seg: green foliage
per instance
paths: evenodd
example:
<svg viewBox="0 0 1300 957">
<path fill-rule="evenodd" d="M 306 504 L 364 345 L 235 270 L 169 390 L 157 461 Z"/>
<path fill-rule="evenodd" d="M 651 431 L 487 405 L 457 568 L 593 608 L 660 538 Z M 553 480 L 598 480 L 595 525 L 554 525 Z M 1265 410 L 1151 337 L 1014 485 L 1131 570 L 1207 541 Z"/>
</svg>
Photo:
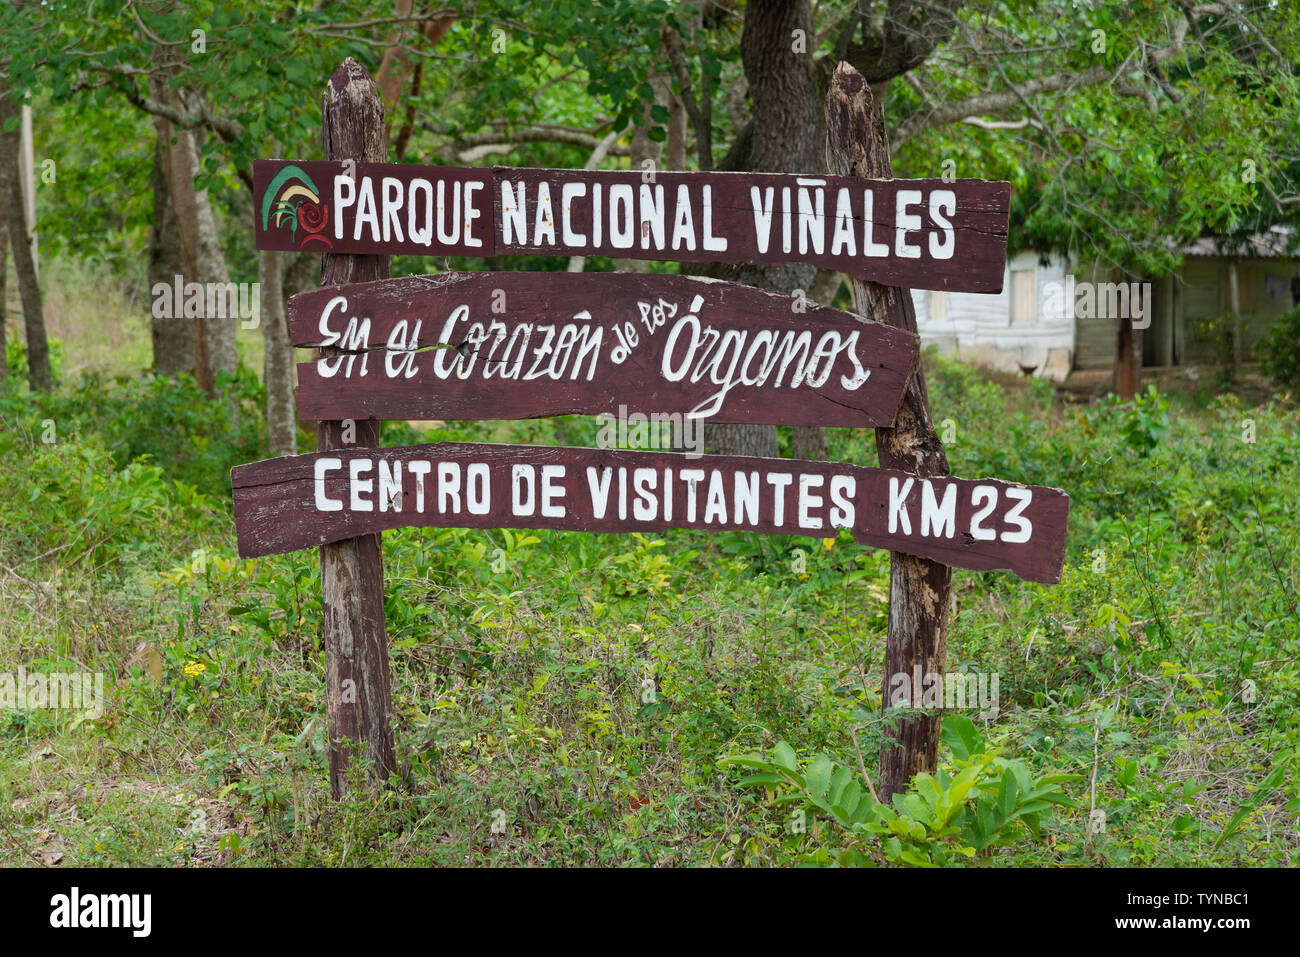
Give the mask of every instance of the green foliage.
<svg viewBox="0 0 1300 957">
<path fill-rule="evenodd" d="M 809 863 L 866 866 L 881 861 L 919 867 L 950 866 L 1016 840 L 1016 825 L 1023 826 L 1035 840 L 1040 836 L 1042 819 L 1056 806 L 1073 804 L 1059 786 L 1079 777 L 1073 774 L 1036 775 L 1024 761 L 1004 759 L 983 741 L 970 718 L 958 715 L 945 718 L 942 739 L 950 751 L 950 762 L 934 775 L 918 774 L 906 793 L 894 795 L 891 807 L 880 803 L 864 787 L 852 768 L 822 754 L 800 763 L 790 745 L 780 741 L 769 756 L 754 754 L 725 757 L 718 764 L 754 769 L 739 784 L 769 790 L 774 806 L 795 804 L 822 815 L 833 824 L 832 833 L 800 857 Z M 804 826 L 789 828 L 802 835 Z"/>
<path fill-rule="evenodd" d="M 1168 401 L 1158 393 L 1155 384 L 1150 384 L 1145 394 L 1137 396 L 1131 401 L 1126 401 L 1113 394 L 1108 394 L 1097 407 L 1089 410 L 1088 421 L 1094 430 L 1110 432 L 1121 436 L 1128 446 L 1142 456 L 1146 456 L 1168 436 L 1171 426 Z"/>
<path fill-rule="evenodd" d="M 70 390 L 45 396 L 12 390 L 0 394 L 0 415 L 22 429 L 21 435 L 40 445 L 92 434 L 120 469 L 147 460 L 164 469 L 171 479 L 216 496 L 228 491 L 230 467 L 268 456 L 263 415 L 264 390 L 254 373 L 243 367 L 232 377 L 222 375 L 218 385 L 219 401 L 208 400 L 191 376 L 158 377 L 148 373 L 106 380 L 99 372 L 84 373 Z"/>
<path fill-rule="evenodd" d="M 5 358 L 7 365 L 8 374 L 12 381 L 27 381 L 28 371 L 26 343 L 15 336 L 5 343 Z M 55 338 L 49 338 L 48 343 L 51 372 L 56 383 L 60 381 L 64 363 L 64 347 L 62 342 Z"/>
<path fill-rule="evenodd" d="M 48 744 L 73 763 L 58 766 L 59 790 L 71 774 L 89 786 L 75 822 L 52 825 L 33 802 L 15 818 L 20 843 L 53 828 L 76 863 L 490 863 L 1016 865 L 1287 863 L 1297 851 L 1288 830 L 1300 805 L 1292 768 L 1296 729 L 1300 509 L 1291 493 L 1300 476 L 1295 410 L 1158 391 L 1129 404 L 1061 405 L 1039 384 L 1000 385 L 979 371 L 928 355 L 926 371 L 937 421 L 953 419 L 952 469 L 1060 486 L 1072 494 L 1070 545 L 1063 583 L 1046 589 L 1000 575 L 958 572 L 948 668 L 1001 674 L 1000 713 L 977 731 L 965 713 L 946 711 L 943 763 L 886 806 L 873 802 L 861 769 L 873 775 L 884 730 L 878 670 L 887 622 L 889 554 L 837 539 L 668 532 L 645 536 L 407 528 L 384 535 L 385 591 L 400 774 L 384 792 L 327 802 L 319 565 L 312 551 L 240 561 L 231 538 L 225 464 L 263 456 L 255 382 L 225 383 L 231 400 L 207 401 L 190 382 L 89 380 L 46 397 L 9 387 L 0 396 L 0 487 L 21 490 L 0 500 L 0 576 L 17 597 L 0 628 L 0 654 L 22 663 L 79 661 L 110 674 L 110 706 L 98 720 L 38 711 L 0 714 L 0 799 L 21 803 L 55 785 L 24 757 Z M 472 440 L 591 443 L 595 422 L 572 417 L 514 423 L 386 424 L 385 442 Z M 747 756 L 781 779 L 742 789 L 719 784 L 720 753 Z M 125 799 L 112 782 L 133 779 L 145 768 L 186 796 L 151 804 Z M 870 462 L 869 434 L 832 430 L 830 458 Z M 1092 806 L 1106 814 L 1107 833 L 1088 832 Z M 192 827 L 194 812 L 231 824 Z M 805 813 L 806 833 L 791 832 L 792 811 Z"/>
<path fill-rule="evenodd" d="M 1132 403 L 1064 404 L 1045 380 L 1002 382 L 970 367 L 926 357 L 935 420 L 956 426 L 947 450 L 954 472 L 1063 487 L 1071 494 L 1069 554 L 1062 584 L 1044 589 L 997 574 L 957 572 L 949 668 L 1000 673 L 1006 707 L 978 731 L 965 715 L 946 713 L 944 764 L 885 806 L 865 787 L 885 732 L 880 693 L 890 556 L 835 538 L 671 532 L 651 537 L 409 528 L 382 537 L 399 774 L 386 787 L 327 802 L 319 564 L 311 551 L 244 562 L 233 552 L 228 468 L 264 456 L 261 385 L 244 369 L 211 401 L 188 379 L 90 374 L 49 396 L 28 394 L 21 346 L 13 335 L 4 356 L 13 377 L 0 394 L 0 659 L 46 667 L 90 667 L 109 675 L 109 707 L 101 717 L 17 710 L 0 715 L 0 808 L 6 808 L 3 859 L 29 865 L 52 840 L 77 864 L 593 864 L 1210 865 L 1296 862 L 1299 552 L 1300 419 L 1290 406 L 1150 390 Z M 1011 244 L 1158 273 L 1173 265 L 1180 243 L 1208 232 L 1244 233 L 1286 218 L 1266 197 L 1294 195 L 1299 23 L 1283 4 L 1200 16 L 1180 49 L 1163 52 L 1184 11 L 1173 5 L 1010 1 L 961 10 L 954 33 L 885 100 L 898 175 L 1003 177 L 1014 183 Z M 255 275 L 244 179 L 255 157 L 317 155 L 321 84 L 347 55 L 375 71 L 395 24 L 365 3 L 140 2 L 70 18 L 58 4 L 0 4 L 0 52 L 10 87 L 33 92 L 38 166 L 53 159 L 58 174 L 38 187 L 42 249 L 75 249 L 101 262 L 86 287 L 111 280 L 125 301 L 143 296 L 155 137 L 152 74 L 204 111 L 198 188 L 208 190 L 232 277 Z M 651 81 L 710 98 L 715 164 L 749 120 L 740 59 L 743 16 L 654 0 L 565 0 L 544 4 L 451 1 L 452 24 L 388 116 L 412 136 L 399 160 L 451 164 L 474 133 L 503 141 L 482 163 L 581 168 L 591 156 L 590 142 L 536 142 L 513 133 L 553 124 L 616 137 L 603 165 L 621 167 L 635 124 L 661 142 L 668 116 Z M 384 444 L 453 440 L 593 444 L 589 417 L 512 423 L 384 424 Z M 1067 88 L 1021 100 L 988 123 L 906 126 L 972 96 L 1058 75 Z M 394 273 L 444 267 L 565 269 L 565 258 L 533 256 L 467 262 L 396 259 Z M 821 71 L 855 3 L 818 4 Z M 831 431 L 831 459 L 874 462 L 870 432 Z M 760 779 L 728 788 L 716 755 L 743 752 Z M 52 342 L 56 369 L 99 365 Z M 682 37 L 682 72 L 666 56 L 665 26 Z M 1282 357 L 1298 337 L 1288 316 L 1270 354 Z M 791 834 L 784 811 L 812 813 L 808 835 Z M 1085 809 L 1105 811 L 1109 833 L 1088 830 Z M 869 22 L 849 46 L 871 49 Z"/>
<path fill-rule="evenodd" d="M 908 75 L 912 83 L 894 86 L 886 106 L 886 125 L 893 130 L 938 104 L 954 104 L 1011 84 L 1034 84 L 1047 77 L 1102 77 L 1101 84 L 1077 83 L 1070 94 L 1039 99 L 1018 97 L 1006 119 L 1026 125 L 1017 132 L 965 123 L 934 126 L 907 141 L 893 161 L 898 176 L 939 176 L 941 163 L 951 160 L 957 175 L 1011 180 L 1013 186 L 1010 248 L 1069 254 L 1072 260 L 1126 268 L 1143 275 L 1163 275 L 1178 265 L 1181 247 L 1203 235 L 1245 235 L 1291 219 L 1285 206 L 1270 199 L 1292 190 L 1300 169 L 1292 147 L 1298 120 L 1289 107 L 1300 85 L 1293 69 L 1300 47 L 1296 21 L 1281 5 L 1252 7 L 1250 25 L 1228 27 L 1216 12 L 1203 16 L 1176 48 L 1170 44 L 1170 26 L 1184 15 L 1170 3 L 1083 4 L 1054 0 L 1015 0 L 967 11 L 953 43 Z M 1267 38 L 1274 55 L 1263 55 L 1240 31 Z M 1159 68 L 1138 68 L 1139 50 L 1162 57 Z M 1123 75 L 1122 90 L 1110 83 Z"/>
<path fill-rule="evenodd" d="M 1280 385 L 1291 389 L 1300 385 L 1300 309 L 1293 309 L 1284 313 L 1275 320 L 1268 333 L 1256 346 L 1256 353 L 1260 362 L 1261 371 Z"/>
</svg>

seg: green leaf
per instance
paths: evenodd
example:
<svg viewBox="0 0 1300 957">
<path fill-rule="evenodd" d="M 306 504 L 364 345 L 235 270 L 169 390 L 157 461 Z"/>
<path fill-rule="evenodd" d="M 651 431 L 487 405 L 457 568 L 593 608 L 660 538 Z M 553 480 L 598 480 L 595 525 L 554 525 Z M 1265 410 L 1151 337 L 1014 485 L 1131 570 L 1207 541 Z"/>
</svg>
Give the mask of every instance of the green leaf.
<svg viewBox="0 0 1300 957">
<path fill-rule="evenodd" d="M 997 796 L 997 804 L 999 815 L 1003 821 L 1010 819 L 1018 802 L 1019 792 L 1019 784 L 1012 769 L 1008 767 L 1000 780 Z"/>
<path fill-rule="evenodd" d="M 824 755 L 819 754 L 812 761 L 808 767 L 805 774 L 807 790 L 813 795 L 820 798 L 825 796 L 830 784 L 833 771 L 833 765 L 829 758 Z"/>
<path fill-rule="evenodd" d="M 938 782 L 931 775 L 923 773 L 915 776 L 913 782 L 917 792 L 932 808 L 937 806 L 943 795 L 943 791 Z"/>
<path fill-rule="evenodd" d="M 763 772 L 746 776 L 738 783 L 742 786 L 761 786 L 770 787 L 787 783 L 786 779 L 780 775 L 769 772 Z"/>
<path fill-rule="evenodd" d="M 764 770 L 772 767 L 771 763 L 754 754 L 736 755 L 724 756 L 717 761 L 720 766 L 738 766 Z"/>
<path fill-rule="evenodd" d="M 981 750 L 979 734 L 973 722 L 967 717 L 960 715 L 949 715 L 944 718 L 941 731 L 941 740 L 952 752 L 957 760 L 967 760 Z"/>
<path fill-rule="evenodd" d="M 773 762 L 778 766 L 790 771 L 796 771 L 797 767 L 797 759 L 794 751 L 788 743 L 782 741 L 777 743 L 773 749 Z"/>
<path fill-rule="evenodd" d="M 1024 803 L 1015 810 L 1015 817 L 1021 817 L 1038 814 L 1045 810 L 1050 810 L 1053 806 L 1051 802 L 1041 800 Z"/>
<path fill-rule="evenodd" d="M 841 797 L 845 792 L 847 787 L 854 780 L 851 770 L 846 766 L 840 765 L 832 776 L 827 796 L 833 805 L 839 804 Z"/>
</svg>

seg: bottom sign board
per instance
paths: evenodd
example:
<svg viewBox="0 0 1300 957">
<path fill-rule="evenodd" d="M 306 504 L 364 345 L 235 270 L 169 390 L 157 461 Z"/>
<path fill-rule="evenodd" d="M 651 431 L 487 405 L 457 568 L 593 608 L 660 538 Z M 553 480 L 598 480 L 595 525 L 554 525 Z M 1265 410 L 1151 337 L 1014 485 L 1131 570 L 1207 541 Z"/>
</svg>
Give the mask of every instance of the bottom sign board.
<svg viewBox="0 0 1300 957">
<path fill-rule="evenodd" d="M 563 447 L 540 447 L 469 443 L 439 443 L 395 448 L 352 448 L 270 459 L 233 468 L 231 474 L 239 554 L 245 558 L 292 551 L 405 526 L 579 530 L 593 532 L 652 532 L 676 528 L 832 537 L 843 527 L 861 544 L 898 551 L 973 570 L 1008 569 L 1023 579 L 1047 583 L 1060 582 L 1070 499 L 1062 490 L 987 479 L 921 478 L 901 471 L 803 460 Z"/>
</svg>

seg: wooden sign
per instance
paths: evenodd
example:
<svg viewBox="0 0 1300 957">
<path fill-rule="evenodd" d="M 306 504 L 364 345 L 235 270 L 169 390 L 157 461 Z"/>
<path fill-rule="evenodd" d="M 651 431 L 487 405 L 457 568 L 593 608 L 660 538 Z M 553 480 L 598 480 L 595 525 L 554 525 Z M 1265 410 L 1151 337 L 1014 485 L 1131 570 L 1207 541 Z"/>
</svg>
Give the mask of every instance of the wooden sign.
<svg viewBox="0 0 1300 957">
<path fill-rule="evenodd" d="M 480 272 L 434 275 L 314 289 L 289 300 L 290 335 L 295 346 L 332 346 L 348 353 L 298 364 L 298 416 L 307 419 L 516 419 L 576 413 L 614 413 L 622 406 L 644 413 L 677 413 L 714 422 L 865 427 L 892 424 L 918 356 L 919 336 L 795 298 L 718 280 L 672 275 Z"/>
<path fill-rule="evenodd" d="M 949 291 L 1000 293 L 1005 270 L 1010 183 L 968 179 L 874 180 L 849 177 L 727 172 L 656 172 L 430 167 L 419 165 L 261 160 L 254 163 L 256 248 L 280 250 L 311 249 L 331 253 L 490 256 L 506 254 L 585 255 L 682 262 L 770 263 L 805 262 L 883 284 Z"/>
<path fill-rule="evenodd" d="M 595 532 L 653 532 L 673 527 L 829 537 L 846 528 L 859 543 L 892 550 L 886 673 L 944 672 L 952 567 L 1007 570 L 1034 582 L 1060 581 L 1070 500 L 1060 489 L 951 477 L 916 358 L 918 342 L 909 288 L 999 293 L 1006 265 L 1010 185 L 978 180 L 894 180 L 882 116 L 865 79 L 844 62 L 836 67 L 826 102 L 829 160 L 843 175 L 474 169 L 387 164 L 382 102 L 365 68 L 349 58 L 333 73 L 324 102 L 326 162 L 257 161 L 254 166 L 256 248 L 323 252 L 325 287 L 293 298 L 289 307 L 293 344 L 319 348 L 317 361 L 299 365 L 298 413 L 320 420 L 318 452 L 238 466 L 231 473 L 239 553 L 251 557 L 320 546 L 331 793 L 339 798 L 352 750 L 364 751 L 376 786 L 395 769 L 379 533 L 405 526 L 568 529 Z M 380 449 L 376 420 L 398 418 L 519 418 L 621 410 L 722 422 L 876 427 L 880 468 L 804 460 L 458 443 Z M 530 254 L 713 263 L 810 263 L 852 276 L 859 317 L 741 286 L 680 276 L 543 273 L 462 273 L 363 283 L 387 275 L 389 254 L 483 257 Z M 939 715 L 897 717 L 884 729 L 880 795 L 900 794 L 914 774 L 937 767 Z M 347 419 L 357 420 L 356 444 L 341 445 Z"/>
<path fill-rule="evenodd" d="M 405 526 L 560 529 L 596 532 L 652 532 L 671 527 L 832 537 L 840 527 L 849 529 L 857 542 L 976 570 L 1008 569 L 1024 579 L 1048 583 L 1060 581 L 1070 498 L 1062 491 L 988 479 L 920 478 L 901 471 L 801 460 L 465 443 L 441 443 L 411 447 L 343 449 L 267 460 L 234 468 L 231 474 L 239 554 L 248 557 L 291 551 Z"/>
</svg>

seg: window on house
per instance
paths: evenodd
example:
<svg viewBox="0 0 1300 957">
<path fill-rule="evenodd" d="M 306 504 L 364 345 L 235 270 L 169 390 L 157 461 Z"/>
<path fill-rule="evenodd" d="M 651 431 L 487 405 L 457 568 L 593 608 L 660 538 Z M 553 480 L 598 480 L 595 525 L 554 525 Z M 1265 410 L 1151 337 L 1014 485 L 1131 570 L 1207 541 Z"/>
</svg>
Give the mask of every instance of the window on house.
<svg viewBox="0 0 1300 957">
<path fill-rule="evenodd" d="M 946 320 L 948 311 L 947 292 L 943 291 L 935 291 L 933 290 L 929 292 L 928 315 L 931 320 Z"/>
<path fill-rule="evenodd" d="M 1035 322 L 1037 307 L 1037 293 L 1034 269 L 1012 270 L 1011 278 L 1012 282 L 1011 324 L 1027 324 Z"/>
</svg>

